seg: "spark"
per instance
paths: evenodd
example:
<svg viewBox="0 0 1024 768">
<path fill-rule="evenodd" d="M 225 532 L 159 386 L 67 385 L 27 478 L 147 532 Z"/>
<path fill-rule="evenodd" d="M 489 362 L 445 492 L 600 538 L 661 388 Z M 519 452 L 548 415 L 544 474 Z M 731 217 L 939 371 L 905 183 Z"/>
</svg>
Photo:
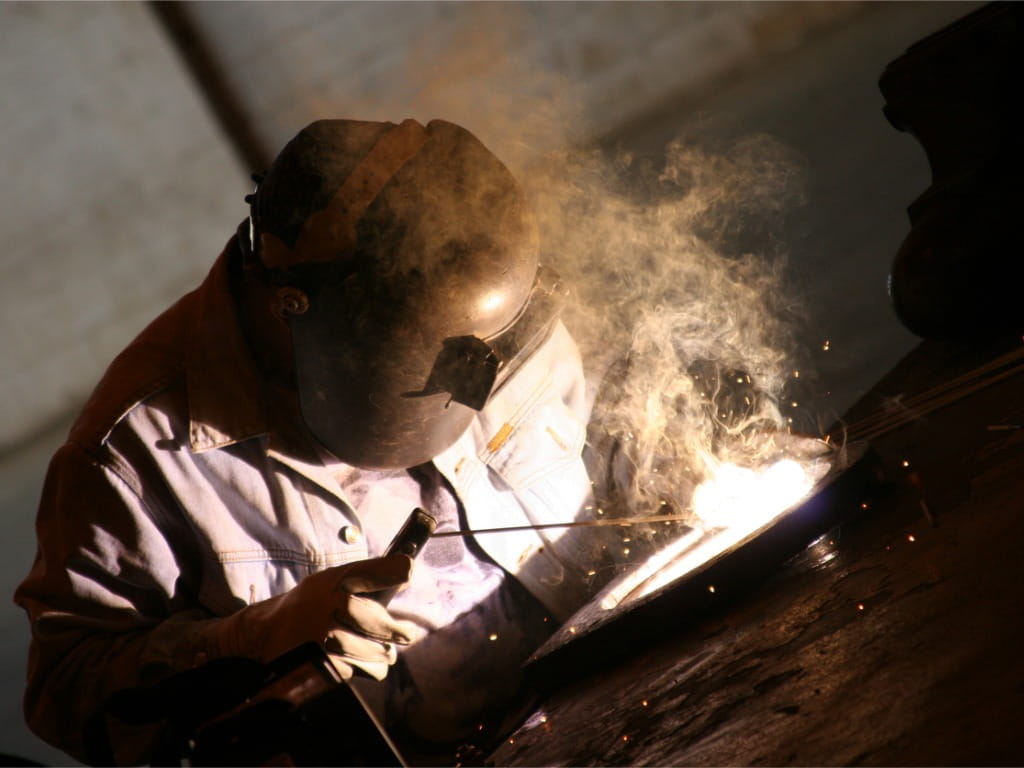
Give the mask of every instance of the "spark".
<svg viewBox="0 0 1024 768">
<path fill-rule="evenodd" d="M 715 593 L 716 590 L 714 585 L 709 585 L 708 587 L 708 591 L 711 593 Z"/>
<path fill-rule="evenodd" d="M 910 464 L 909 460 L 904 459 L 903 461 L 902 459 L 901 465 L 902 467 L 906 468 L 910 466 Z"/>
<path fill-rule="evenodd" d="M 489 636 L 489 640 L 493 642 L 497 640 L 499 635 L 495 633 L 491 633 Z"/>
<path fill-rule="evenodd" d="M 829 351 L 830 349 L 830 340 L 826 339 L 823 344 L 823 348 L 822 346 L 823 351 Z"/>
<path fill-rule="evenodd" d="M 857 606 L 857 610 L 862 611 L 863 611 L 865 607 L 863 603 L 858 603 Z"/>
<path fill-rule="evenodd" d="M 798 370 L 794 370 L 793 373 L 793 377 L 795 378 L 799 378 L 800 374 L 800 371 Z"/>
<path fill-rule="evenodd" d="M 867 502 L 863 502 L 860 504 L 860 508 L 865 510 L 869 508 L 869 506 Z"/>
<path fill-rule="evenodd" d="M 649 704 L 648 700 L 645 699 L 641 701 L 641 706 L 643 707 L 647 707 L 650 705 Z"/>
<path fill-rule="evenodd" d="M 910 534 L 909 536 L 908 534 L 907 540 L 910 542 L 915 542 L 916 540 L 914 536 L 915 535 Z"/>
<path fill-rule="evenodd" d="M 569 627 L 568 628 L 568 632 L 571 634 L 577 634 L 575 633 L 577 632 L 576 627 L 572 626 Z"/>
</svg>

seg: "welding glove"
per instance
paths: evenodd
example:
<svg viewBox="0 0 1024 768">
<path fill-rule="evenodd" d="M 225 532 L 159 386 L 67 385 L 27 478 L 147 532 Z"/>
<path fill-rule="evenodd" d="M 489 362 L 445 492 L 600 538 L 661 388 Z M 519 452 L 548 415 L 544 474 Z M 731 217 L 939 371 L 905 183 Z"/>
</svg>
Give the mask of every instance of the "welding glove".
<svg viewBox="0 0 1024 768">
<path fill-rule="evenodd" d="M 411 641 L 415 627 L 412 623 L 394 619 L 383 605 L 372 597 L 372 593 L 402 585 L 408 581 L 412 566 L 412 559 L 402 554 L 394 554 L 387 557 L 364 560 L 327 569 L 307 576 L 288 592 L 248 606 L 234 614 L 216 622 L 209 649 L 209 657 L 242 656 L 266 662 L 305 642 L 316 641 L 324 646 L 341 675 L 348 680 L 356 668 L 381 681 L 397 658 L 395 644 L 406 645 Z"/>
</svg>

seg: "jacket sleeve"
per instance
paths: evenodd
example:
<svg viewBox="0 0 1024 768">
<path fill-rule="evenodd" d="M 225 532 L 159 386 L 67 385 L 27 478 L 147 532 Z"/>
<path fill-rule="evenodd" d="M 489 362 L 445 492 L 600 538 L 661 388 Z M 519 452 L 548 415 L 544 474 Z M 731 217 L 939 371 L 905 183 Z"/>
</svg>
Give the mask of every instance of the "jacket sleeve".
<svg viewBox="0 0 1024 768">
<path fill-rule="evenodd" d="M 56 453 L 47 474 L 37 519 L 38 548 L 33 568 L 15 592 L 15 602 L 27 612 L 32 631 L 24 705 L 27 723 L 37 735 L 79 759 L 84 759 L 83 727 L 94 710 L 113 692 L 148 682 L 174 671 L 191 667 L 204 659 L 204 637 L 215 619 L 187 597 L 200 564 L 188 562 L 172 542 L 176 536 L 187 535 L 170 515 L 156 513 L 129 471 L 94 457 L 72 442 Z M 138 761 L 148 747 L 143 743 L 129 745 L 125 761 Z"/>
</svg>

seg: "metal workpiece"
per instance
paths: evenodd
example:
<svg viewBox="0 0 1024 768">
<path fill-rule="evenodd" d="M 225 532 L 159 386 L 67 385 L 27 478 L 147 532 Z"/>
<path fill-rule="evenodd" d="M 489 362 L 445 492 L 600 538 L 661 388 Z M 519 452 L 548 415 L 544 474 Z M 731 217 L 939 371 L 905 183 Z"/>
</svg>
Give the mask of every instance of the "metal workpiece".
<svg viewBox="0 0 1024 768">
<path fill-rule="evenodd" d="M 833 452 L 834 465 L 808 498 L 769 522 L 748 533 L 740 541 L 677 578 L 644 594 L 644 581 L 657 576 L 655 571 L 637 578 L 642 563 L 615 578 L 573 616 L 527 661 L 526 669 L 531 682 L 545 691 L 636 653 L 637 649 L 683 628 L 704 617 L 725 611 L 766 581 L 782 562 L 804 550 L 811 542 L 841 521 L 860 512 L 864 503 L 878 495 L 884 475 L 882 465 L 867 443 L 851 444 Z M 716 533 L 712 530 L 684 534 L 675 559 L 680 559 Z M 667 559 L 659 568 L 672 568 L 672 561 Z"/>
<path fill-rule="evenodd" d="M 570 642 L 546 649 L 531 664 L 532 677 L 546 692 L 532 714 L 487 760 L 496 765 L 1019 765 L 1024 759 L 1019 733 L 1024 673 L 1024 590 L 1018 549 L 1024 534 L 1019 485 L 1024 463 L 1024 416 L 1020 371 L 979 389 L 964 385 L 945 407 L 917 415 L 900 405 L 951 381 L 964 381 L 1022 344 L 1019 336 L 988 345 L 925 341 L 845 415 L 849 424 L 863 423 L 881 413 L 904 412 L 898 426 L 874 438 L 862 461 L 883 467 L 886 478 L 875 497 L 857 503 L 869 464 L 857 463 L 811 500 L 826 517 L 846 515 L 794 556 L 765 569 L 741 596 L 718 577 L 712 594 L 703 578 L 671 588 Z"/>
</svg>

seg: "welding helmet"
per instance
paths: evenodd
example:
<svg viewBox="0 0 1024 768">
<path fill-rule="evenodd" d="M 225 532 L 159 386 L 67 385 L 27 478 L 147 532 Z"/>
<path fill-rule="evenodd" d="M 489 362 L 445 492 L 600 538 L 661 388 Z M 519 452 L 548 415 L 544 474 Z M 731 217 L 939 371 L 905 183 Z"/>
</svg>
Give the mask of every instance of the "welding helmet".
<svg viewBox="0 0 1024 768">
<path fill-rule="evenodd" d="M 283 314 L 290 328 L 301 413 L 312 434 L 341 461 L 364 468 L 403 468 L 426 462 L 453 444 L 492 395 L 551 332 L 563 292 L 555 275 L 538 267 L 537 231 L 521 190 L 506 167 L 467 130 L 446 121 L 388 123 L 326 120 L 305 127 L 279 154 L 251 198 L 253 249 L 285 299 Z"/>
</svg>

